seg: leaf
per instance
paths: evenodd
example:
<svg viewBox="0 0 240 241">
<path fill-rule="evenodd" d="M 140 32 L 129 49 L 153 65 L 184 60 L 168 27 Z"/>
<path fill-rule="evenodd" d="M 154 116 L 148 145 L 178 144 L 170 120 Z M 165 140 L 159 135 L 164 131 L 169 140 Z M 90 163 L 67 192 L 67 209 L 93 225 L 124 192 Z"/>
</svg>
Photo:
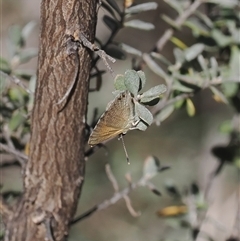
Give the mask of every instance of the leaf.
<svg viewBox="0 0 240 241">
<path fill-rule="evenodd" d="M 153 121 L 153 117 L 150 111 L 144 106 L 137 102 L 135 102 L 135 107 L 136 113 L 141 120 L 142 120 L 149 126 L 151 125 Z"/>
<path fill-rule="evenodd" d="M 23 42 L 22 33 L 21 35 L 21 30 L 20 26 L 16 25 L 14 25 L 10 27 L 9 32 L 9 36 L 10 40 L 13 45 L 13 46 L 18 48 L 23 46 L 24 43 Z"/>
<path fill-rule="evenodd" d="M 180 63 L 181 64 L 185 62 L 184 52 L 180 49 L 178 48 L 174 48 L 173 52 L 176 62 L 176 63 Z"/>
<path fill-rule="evenodd" d="M 218 73 L 218 65 L 217 61 L 215 57 L 211 57 L 210 60 L 211 67 L 210 70 L 210 74 L 212 79 L 216 77 L 217 77 Z"/>
<path fill-rule="evenodd" d="M 200 11 L 196 11 L 195 13 L 197 17 L 199 17 L 202 21 L 203 19 L 203 21 L 208 27 L 212 29 L 214 26 L 214 24 L 210 18 L 205 14 Z"/>
<path fill-rule="evenodd" d="M 0 73 L 0 95 L 7 89 L 8 83 L 7 78 L 9 77 L 7 75 Z"/>
<path fill-rule="evenodd" d="M 146 81 L 146 77 L 144 72 L 140 70 L 141 71 L 137 71 L 138 76 L 139 76 L 141 84 L 140 82 L 140 85 L 138 92 L 139 91 L 145 86 Z"/>
<path fill-rule="evenodd" d="M 185 93 L 190 93 L 194 91 L 194 89 L 192 88 L 187 87 L 183 85 L 178 81 L 174 81 L 174 83 L 172 87 L 173 90 L 177 90 L 182 92 Z"/>
<path fill-rule="evenodd" d="M 182 215 L 186 214 L 188 210 L 187 206 L 183 205 L 179 206 L 169 206 L 158 211 L 157 214 L 162 217 L 170 217 Z"/>
<path fill-rule="evenodd" d="M 139 13 L 144 11 L 155 10 L 158 6 L 159 5 L 155 2 L 146 2 L 148 3 L 144 3 L 136 5 L 132 7 L 126 9 L 125 12 L 127 14 L 134 14 Z"/>
<path fill-rule="evenodd" d="M 9 97 L 11 101 L 18 102 L 18 104 L 23 105 L 24 103 L 24 90 L 21 89 L 21 90 L 18 88 L 10 88 L 8 92 Z"/>
<path fill-rule="evenodd" d="M 214 28 L 211 33 L 213 39 L 215 40 L 219 47 L 225 47 L 229 45 L 233 42 L 233 38 L 231 36 L 227 36 L 222 33 L 219 29 Z"/>
<path fill-rule="evenodd" d="M 177 103 L 176 101 L 174 105 L 175 109 L 180 109 L 182 107 L 186 100 L 184 99 L 180 99 L 182 100 L 178 100 Z"/>
<path fill-rule="evenodd" d="M 179 39 L 175 37 L 171 37 L 171 39 L 170 39 L 172 43 L 173 43 L 179 48 L 185 50 L 183 49 L 187 49 L 187 45 L 185 44 Z"/>
<path fill-rule="evenodd" d="M 186 106 L 188 115 L 191 117 L 193 117 L 194 116 L 196 111 L 195 110 L 194 104 L 193 104 L 192 100 L 188 98 L 186 101 Z"/>
<path fill-rule="evenodd" d="M 208 0 L 209 3 L 212 3 L 221 5 L 223 7 L 233 9 L 239 5 L 239 1 L 237 0 Z"/>
<path fill-rule="evenodd" d="M 198 43 L 199 44 L 195 44 L 189 48 L 184 51 L 185 59 L 190 62 L 190 61 L 194 59 L 203 52 L 204 48 L 204 44 Z"/>
<path fill-rule="evenodd" d="M 126 27 L 130 27 L 143 30 L 153 30 L 155 27 L 152 23 L 146 22 L 139 20 L 131 20 L 129 21 L 124 23 L 125 28 Z"/>
<path fill-rule="evenodd" d="M 8 74 L 12 73 L 11 72 L 11 67 L 9 62 L 5 59 L 1 57 L 0 58 L 0 70 Z"/>
<path fill-rule="evenodd" d="M 179 24 L 178 26 L 176 22 L 177 21 L 172 20 L 171 18 L 164 14 L 162 14 L 161 18 L 168 24 L 175 29 L 180 30 Z"/>
<path fill-rule="evenodd" d="M 220 125 L 219 129 L 221 133 L 225 133 L 228 134 L 232 132 L 233 131 L 233 127 L 231 122 L 228 120 L 226 121 L 225 121 Z"/>
<path fill-rule="evenodd" d="M 121 48 L 126 52 L 130 54 L 131 54 L 141 57 L 142 56 L 142 52 L 141 51 L 130 46 L 122 43 L 121 45 L 120 43 Z"/>
<path fill-rule="evenodd" d="M 117 18 L 114 11 L 113 10 L 110 6 L 103 1 L 102 0 L 101 6 L 106 10 L 117 20 Z"/>
<path fill-rule="evenodd" d="M 230 68 L 230 78 L 234 78 L 238 77 L 239 79 L 240 71 L 240 67 L 239 69 L 240 61 L 240 51 L 238 47 L 238 46 L 233 45 L 235 46 L 233 46 L 231 47 L 231 51 L 230 64 L 229 62 Z"/>
<path fill-rule="evenodd" d="M 147 128 L 149 126 L 142 121 L 141 121 L 136 125 L 136 129 L 140 130 L 141 131 L 145 131 Z"/>
<path fill-rule="evenodd" d="M 237 94 L 238 88 L 239 83 L 238 85 L 238 83 L 230 82 L 223 82 L 221 86 L 221 88 L 225 96 L 229 98 L 234 96 Z"/>
<path fill-rule="evenodd" d="M 140 86 L 140 79 L 136 71 L 134 70 L 127 70 L 124 75 L 124 82 L 127 89 L 135 96 L 137 96 L 138 91 Z"/>
<path fill-rule="evenodd" d="M 32 21 L 30 21 L 30 22 L 26 24 L 23 28 L 21 32 L 22 37 L 24 40 L 25 41 L 27 40 L 30 34 L 34 28 L 37 24 L 36 22 Z"/>
<path fill-rule="evenodd" d="M 152 57 L 159 60 L 163 63 L 168 66 L 173 64 L 164 56 L 163 55 L 156 52 L 152 52 L 150 53 L 151 57 Z"/>
<path fill-rule="evenodd" d="M 153 72 L 161 77 L 166 80 L 169 78 L 169 77 L 161 67 L 150 57 L 151 56 L 147 54 L 143 54 L 143 59 L 148 66 Z"/>
<path fill-rule="evenodd" d="M 25 118 L 21 112 L 17 111 L 15 112 L 14 112 L 9 122 L 8 126 L 11 131 L 15 131 L 18 127 L 24 123 L 25 119 Z"/>
<path fill-rule="evenodd" d="M 210 77 L 207 64 L 206 61 L 202 55 L 198 55 L 198 57 L 197 58 L 200 65 L 206 76 L 206 77 Z"/>
<path fill-rule="evenodd" d="M 131 7 L 133 5 L 134 1 L 135 0 L 124 0 L 124 7 L 127 8 Z"/>
<path fill-rule="evenodd" d="M 104 15 L 103 18 L 104 23 L 106 24 L 111 31 L 114 31 L 119 27 L 119 23 L 115 20 L 107 15 Z"/>
<path fill-rule="evenodd" d="M 118 90 L 122 91 L 127 90 L 127 89 L 124 82 L 124 75 L 120 75 L 120 74 L 116 76 L 114 80 L 114 86 L 116 90 Z"/>
<path fill-rule="evenodd" d="M 188 18 L 190 19 L 184 22 L 184 26 L 186 26 L 192 30 L 193 34 L 195 37 L 204 36 L 209 37 L 210 35 L 209 28 L 206 27 L 203 23 L 199 21 L 200 20 L 192 17 L 190 18 Z"/>
<path fill-rule="evenodd" d="M 150 89 L 142 94 L 141 93 L 140 102 L 143 103 L 147 103 L 152 101 L 153 100 L 157 98 L 159 99 L 161 94 L 163 93 L 167 90 L 166 86 L 162 84 L 163 85 L 158 85 Z"/>
<path fill-rule="evenodd" d="M 157 124 L 159 124 L 169 117 L 173 112 L 175 108 L 174 109 L 174 105 L 169 105 L 165 107 L 161 110 L 161 112 L 157 115 L 156 120 Z"/>
<path fill-rule="evenodd" d="M 152 178 L 158 173 L 160 166 L 160 162 L 157 157 L 153 156 L 149 156 L 149 158 L 148 156 L 144 162 L 143 170 L 143 174 L 144 178 L 148 180 Z"/>
<path fill-rule="evenodd" d="M 115 0 L 106 0 L 109 5 L 120 15 L 122 14 L 122 12 L 119 7 Z"/>
<path fill-rule="evenodd" d="M 170 195 L 175 198 L 177 198 L 181 197 L 181 194 L 177 187 L 173 184 L 173 183 L 169 182 L 165 184 L 165 188 L 169 195 Z"/>
<path fill-rule="evenodd" d="M 19 63 L 22 64 L 27 62 L 33 58 L 37 56 L 38 52 L 38 49 L 34 48 L 27 48 L 29 49 L 25 49 L 21 51 L 18 55 L 19 59 Z"/>
<path fill-rule="evenodd" d="M 105 48 L 105 52 L 112 57 L 120 60 L 124 60 L 126 59 L 126 55 L 124 51 L 118 46 L 114 44 L 110 44 Z"/>
<path fill-rule="evenodd" d="M 214 95 L 214 99 L 219 102 L 224 102 L 222 103 L 228 104 L 228 101 L 221 91 L 219 91 L 216 87 L 212 86 L 210 86 L 210 88 Z"/>
</svg>

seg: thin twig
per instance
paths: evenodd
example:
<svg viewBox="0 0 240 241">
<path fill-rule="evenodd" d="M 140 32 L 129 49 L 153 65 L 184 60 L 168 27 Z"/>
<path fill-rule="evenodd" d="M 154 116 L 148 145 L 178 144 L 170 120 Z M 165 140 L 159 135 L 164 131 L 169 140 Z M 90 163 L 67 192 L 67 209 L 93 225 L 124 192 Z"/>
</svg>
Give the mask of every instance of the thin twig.
<svg viewBox="0 0 240 241">
<path fill-rule="evenodd" d="M 105 65 L 112 75 L 114 76 L 114 72 L 110 65 L 109 66 L 108 60 L 113 63 L 116 61 L 116 60 L 109 55 L 103 50 L 99 48 L 99 47 L 94 44 L 93 44 L 87 39 L 83 33 L 82 34 L 81 32 L 79 37 L 83 45 L 84 46 L 88 48 L 92 51 L 96 53 L 103 61 Z"/>
<path fill-rule="evenodd" d="M 12 148 L 4 144 L 0 143 L 0 148 L 5 151 L 14 155 L 17 156 L 25 161 L 29 160 L 28 159 L 28 156 L 27 156 L 21 152 L 17 150 L 14 148 Z M 6 163 L 10 162 L 11 161 L 6 161 Z M 4 163 L 4 161 L 1 161 L 1 163 Z"/>
<path fill-rule="evenodd" d="M 16 84 L 26 91 L 27 93 L 33 95 L 34 93 L 26 87 L 26 85 L 19 79 L 15 76 L 13 75 L 9 75 L 0 70 L 0 75 L 1 75 L 6 78 L 8 79 L 15 84 Z"/>
<path fill-rule="evenodd" d="M 12 150 L 12 154 L 14 154 L 14 155 L 21 165 L 23 168 L 24 164 L 25 166 L 26 160 L 22 159 L 18 154 L 15 154 L 17 150 L 16 149 L 11 139 L 8 128 L 5 124 L 4 128 L 2 128 L 3 135 L 6 141 L 10 151 L 10 149 Z"/>
<path fill-rule="evenodd" d="M 109 199 L 108 199 L 97 205 L 96 205 L 89 210 L 84 213 L 78 217 L 74 219 L 71 223 L 72 224 L 74 224 L 82 220 L 87 217 L 88 217 L 97 211 L 103 210 L 109 207 L 125 197 L 126 196 L 132 191 L 141 186 L 145 186 L 146 182 L 145 178 L 143 177 L 136 182 L 137 183 L 132 183 L 132 185 L 116 193 Z"/>
<path fill-rule="evenodd" d="M 152 112 L 153 116 L 157 115 L 162 109 L 179 101 L 182 100 L 189 98 L 193 96 L 193 93 L 185 93 L 180 95 L 179 95 L 169 100 L 167 100 L 158 104 L 153 110 Z"/>
<path fill-rule="evenodd" d="M 140 211 L 135 211 L 133 207 L 132 208 L 131 199 L 129 198 L 130 197 L 126 195 L 126 196 L 123 197 L 125 201 L 127 208 L 130 214 L 134 217 L 138 217 L 142 214 L 141 213 Z"/>
<path fill-rule="evenodd" d="M 118 192 L 119 191 L 119 187 L 117 181 L 112 172 L 109 164 L 106 164 L 105 167 L 105 169 L 107 176 L 113 187 L 115 192 Z"/>
<path fill-rule="evenodd" d="M 182 14 L 174 21 L 174 25 L 178 28 L 180 28 L 184 23 L 199 7 L 203 2 L 203 0 L 195 0 L 188 8 L 184 10 Z M 169 29 L 165 31 L 161 38 L 157 41 L 156 46 L 156 47 L 159 53 L 162 50 L 166 43 L 170 40 L 173 35 L 174 31 L 172 28 L 169 28 Z"/>
</svg>

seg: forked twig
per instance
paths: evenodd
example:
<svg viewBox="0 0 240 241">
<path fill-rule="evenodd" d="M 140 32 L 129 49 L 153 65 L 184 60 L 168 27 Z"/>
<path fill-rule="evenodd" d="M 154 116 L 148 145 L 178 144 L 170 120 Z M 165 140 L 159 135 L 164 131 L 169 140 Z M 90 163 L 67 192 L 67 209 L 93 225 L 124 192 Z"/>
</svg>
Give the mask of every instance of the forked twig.
<svg viewBox="0 0 240 241">
<path fill-rule="evenodd" d="M 128 210 L 129 210 L 131 215 L 135 216 L 139 216 L 140 213 L 135 211 L 132 207 L 127 195 L 132 191 L 139 187 L 144 186 L 146 186 L 147 180 L 144 178 L 146 177 L 141 177 L 137 182 L 133 183 L 121 191 L 115 192 L 111 198 L 106 200 L 99 204 L 94 206 L 90 209 L 74 219 L 71 223 L 72 224 L 74 224 L 80 221 L 98 211 L 103 210 L 113 205 L 117 202 L 122 199 L 125 199 L 125 201 L 127 205 Z M 110 175 L 112 179 L 112 174 Z"/>
</svg>

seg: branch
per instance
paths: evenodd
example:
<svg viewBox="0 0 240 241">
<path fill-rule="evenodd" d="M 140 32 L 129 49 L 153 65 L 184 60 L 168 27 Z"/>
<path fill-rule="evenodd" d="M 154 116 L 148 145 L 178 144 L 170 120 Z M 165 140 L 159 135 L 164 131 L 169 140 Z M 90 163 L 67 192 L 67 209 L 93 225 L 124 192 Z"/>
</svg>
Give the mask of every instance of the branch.
<svg viewBox="0 0 240 241">
<path fill-rule="evenodd" d="M 26 161 L 28 160 L 28 156 L 27 156 L 21 152 L 4 144 L 0 143 L 0 148 L 5 151 L 14 155 L 17 156 L 22 159 L 21 162 L 22 164 L 23 160 Z M 7 163 L 12 162 L 14 161 L 7 161 L 5 162 L 1 160 L 1 164 L 3 163 Z"/>
<path fill-rule="evenodd" d="M 15 76 L 13 75 L 9 75 L 4 72 L 0 70 L 0 76 L 4 77 L 8 79 L 15 84 L 16 84 L 26 91 L 27 93 L 33 95 L 34 93 L 26 87 L 26 85 L 19 79 Z"/>
<path fill-rule="evenodd" d="M 97 54 L 103 61 L 105 65 L 112 75 L 114 76 L 114 72 L 110 65 L 109 66 L 108 60 L 113 63 L 115 63 L 116 60 L 109 55 L 103 50 L 99 48 L 99 47 L 94 44 L 93 44 L 86 38 L 84 34 L 80 33 L 79 40 L 80 38 L 81 42 L 83 45 L 84 46 Z"/>
<path fill-rule="evenodd" d="M 123 191 L 115 192 L 114 195 L 109 199 L 108 199 L 97 205 L 96 205 L 84 213 L 74 219 L 71 223 L 72 224 L 74 224 L 80 221 L 98 211 L 103 210 L 113 205 L 119 201 L 120 200 L 124 198 L 132 191 L 139 187 L 144 186 L 146 185 L 146 181 L 144 177 L 142 177 L 135 183 L 133 183 L 128 187 L 122 190 Z M 130 214 L 134 213 L 138 215 L 139 217 L 139 213 L 136 212 L 131 210 Z M 129 201 L 128 199 L 127 202 Z"/>
<path fill-rule="evenodd" d="M 188 8 L 184 10 L 182 14 L 173 22 L 175 23 L 174 25 L 178 28 L 180 28 L 184 23 L 198 8 L 203 2 L 203 0 L 195 0 Z M 167 29 L 165 32 L 162 36 L 157 42 L 156 45 L 156 49 L 157 47 L 158 52 L 160 52 L 168 41 L 170 40 L 173 35 L 174 31 L 172 28 Z"/>
<path fill-rule="evenodd" d="M 28 159 L 25 155 L 18 151 L 16 149 L 11 139 L 11 138 L 8 127 L 6 125 L 2 128 L 2 132 L 5 139 L 7 143 L 7 146 L 1 143 L 0 147 L 13 154 L 19 162 L 22 167 L 25 165 L 27 159 Z"/>
</svg>

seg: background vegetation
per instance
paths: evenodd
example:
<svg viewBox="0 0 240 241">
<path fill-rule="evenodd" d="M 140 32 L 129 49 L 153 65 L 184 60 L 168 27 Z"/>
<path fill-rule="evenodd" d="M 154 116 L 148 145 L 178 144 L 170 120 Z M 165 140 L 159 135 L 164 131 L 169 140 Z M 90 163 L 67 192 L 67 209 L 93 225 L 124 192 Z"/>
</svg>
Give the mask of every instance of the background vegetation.
<svg viewBox="0 0 240 241">
<path fill-rule="evenodd" d="M 85 182 L 77 216 L 89 210 L 92 216 L 77 222 L 72 227 L 69 240 L 165 240 L 239 240 L 239 169 L 240 165 L 239 148 L 239 114 L 240 86 L 239 81 L 240 47 L 239 5 L 238 1 L 162 1 L 152 2 L 134 1 L 118 1 L 117 4 L 113 1 L 103 1 L 99 9 L 99 19 L 95 42 L 108 54 L 117 59 L 116 64 L 110 64 L 116 74 L 123 74 L 127 69 L 144 70 L 147 79 L 144 91 L 156 85 L 163 84 L 167 85 L 167 92 L 162 95 L 158 104 L 149 108 L 154 116 L 154 122 L 145 132 L 131 131 L 124 137 L 131 164 L 127 166 L 121 144 L 117 139 L 107 143 L 107 148 L 96 148 L 90 155 L 86 145 L 87 161 Z M 21 168 L 28 154 L 30 120 L 29 115 L 33 105 L 33 95 L 36 79 L 35 75 L 37 48 L 38 12 L 39 6 L 30 6 L 22 0 L 17 3 L 3 0 L 3 17 L 1 59 L 1 189 L 3 197 L 9 202 L 14 202 L 21 191 Z M 104 110 L 107 104 L 114 97 L 111 93 L 114 89 L 113 78 L 103 62 L 95 55 L 94 60 L 95 65 L 90 80 L 90 89 L 88 115 L 88 124 L 92 125 Z M 171 166 L 169 170 L 160 173 L 155 163 L 157 157 L 161 163 L 160 167 Z M 122 190 L 130 192 L 131 206 L 128 199 L 124 201 Z M 120 187 L 112 186 L 114 176 Z M 143 183 L 141 177 L 151 181 Z M 129 182 L 133 185 L 133 190 L 129 190 Z M 134 184 L 145 186 L 136 189 Z"/>
</svg>

